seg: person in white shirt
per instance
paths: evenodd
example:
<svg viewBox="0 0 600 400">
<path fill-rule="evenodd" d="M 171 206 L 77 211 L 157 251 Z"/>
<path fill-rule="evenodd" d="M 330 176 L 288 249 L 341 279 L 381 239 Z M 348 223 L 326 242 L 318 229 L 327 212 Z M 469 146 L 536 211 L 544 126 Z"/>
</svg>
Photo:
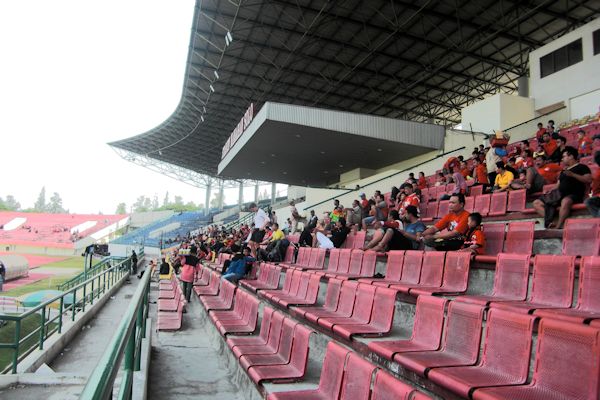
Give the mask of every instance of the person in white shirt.
<svg viewBox="0 0 600 400">
<path fill-rule="evenodd" d="M 270 220 L 265 211 L 259 208 L 256 203 L 251 203 L 249 207 L 250 211 L 255 213 L 254 220 L 254 229 L 251 234 L 250 240 L 248 244 L 251 250 L 252 257 L 256 257 L 256 250 L 261 242 L 262 242 L 265 235 L 265 228 L 270 221 Z"/>
<path fill-rule="evenodd" d="M 290 229 L 289 234 L 294 234 L 296 231 L 299 222 L 306 224 L 306 217 L 301 216 L 298 212 L 296 207 L 294 201 L 290 201 L 289 205 L 290 207 L 290 213 L 292 222 L 290 226 Z"/>
</svg>

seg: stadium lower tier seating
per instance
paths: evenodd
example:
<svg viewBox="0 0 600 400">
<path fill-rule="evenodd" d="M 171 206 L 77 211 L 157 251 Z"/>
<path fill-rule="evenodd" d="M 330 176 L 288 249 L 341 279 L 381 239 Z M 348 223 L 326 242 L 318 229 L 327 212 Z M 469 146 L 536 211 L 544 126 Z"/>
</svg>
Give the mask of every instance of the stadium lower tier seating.
<svg viewBox="0 0 600 400">
<path fill-rule="evenodd" d="M 200 301 L 239 365 L 268 399 L 412 399 L 443 398 L 504 399 L 598 399 L 600 371 L 600 306 L 597 281 L 600 256 L 542 255 L 500 253 L 496 256 L 493 286 L 488 293 L 472 292 L 469 286 L 473 260 L 466 253 L 448 252 L 396 251 L 388 253 L 384 279 L 371 276 L 338 275 L 340 260 L 348 271 L 353 255 L 360 251 L 363 261 L 367 252 L 349 249 L 332 250 L 319 269 L 303 269 L 322 256 L 314 249 L 304 249 L 295 262 L 279 264 L 259 263 L 255 279 L 242 279 L 238 287 L 220 278 L 220 266 L 203 267 L 194 289 L 201 292 Z M 263 386 L 267 382 L 296 382 L 305 379 L 310 358 L 321 364 L 320 354 L 324 354 L 318 386 L 308 390 L 279 390 L 276 385 Z M 313 355 L 311 338 L 314 334 L 322 336 L 327 346 Z M 175 293 L 173 282 L 161 285 Z M 408 319 L 403 308 L 415 310 Z M 578 292 L 574 303 L 572 299 L 576 282 Z"/>
</svg>

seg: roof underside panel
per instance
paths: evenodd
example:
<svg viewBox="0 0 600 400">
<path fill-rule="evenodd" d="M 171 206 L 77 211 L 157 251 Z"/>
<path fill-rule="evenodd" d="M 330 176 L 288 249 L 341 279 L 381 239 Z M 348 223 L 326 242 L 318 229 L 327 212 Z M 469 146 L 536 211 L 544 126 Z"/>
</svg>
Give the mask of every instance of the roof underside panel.
<svg viewBox="0 0 600 400">
<path fill-rule="evenodd" d="M 209 175 L 216 175 L 223 145 L 251 102 L 258 111 L 266 101 L 294 104 L 423 122 L 427 121 L 446 125 L 459 122 L 461 108 L 495 93 L 514 93 L 517 89 L 517 78 L 528 74 L 528 52 L 598 17 L 598 0 L 567 1 L 425 0 L 410 1 L 358 0 L 337 1 L 305 0 L 236 1 L 197 0 L 182 98 L 175 112 L 161 125 L 145 133 L 110 145 Z M 227 31 L 233 40 L 228 44 Z"/>
</svg>

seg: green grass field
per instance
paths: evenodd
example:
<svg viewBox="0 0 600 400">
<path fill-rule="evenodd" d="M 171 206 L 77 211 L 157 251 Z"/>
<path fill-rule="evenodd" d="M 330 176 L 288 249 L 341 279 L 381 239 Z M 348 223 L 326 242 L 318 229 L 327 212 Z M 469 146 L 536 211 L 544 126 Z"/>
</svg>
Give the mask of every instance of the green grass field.
<svg viewBox="0 0 600 400">
<path fill-rule="evenodd" d="M 20 337 L 23 338 L 39 327 L 41 316 L 37 314 L 32 314 L 22 321 L 21 326 L 21 333 Z M 15 328 L 15 322 L 10 322 L 0 328 L 0 343 L 6 344 L 14 342 Z M 14 353 L 12 349 L 0 349 L 0 370 L 2 370 L 13 361 Z M 21 344 L 20 349 L 21 354 L 39 343 L 39 335 L 35 335 Z M 50 324 L 49 329 L 54 328 L 55 324 Z"/>
</svg>

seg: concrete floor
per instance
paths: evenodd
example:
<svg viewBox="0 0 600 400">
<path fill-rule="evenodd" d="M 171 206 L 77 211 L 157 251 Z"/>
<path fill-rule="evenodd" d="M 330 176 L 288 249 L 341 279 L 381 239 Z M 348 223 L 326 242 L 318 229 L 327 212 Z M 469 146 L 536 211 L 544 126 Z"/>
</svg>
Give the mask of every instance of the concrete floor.
<svg viewBox="0 0 600 400">
<path fill-rule="evenodd" d="M 174 332 L 162 332 L 156 333 L 153 339 L 148 389 L 148 399 L 152 400 L 173 399 L 197 399 L 240 400 L 248 398 L 244 393 L 248 388 L 241 390 L 235 382 L 234 372 L 228 368 L 223 357 L 220 353 L 207 329 L 215 329 L 211 326 L 205 326 L 211 322 L 201 316 L 201 305 L 197 297 L 193 294 L 192 301 L 187 307 L 187 313 L 183 315 L 183 325 L 181 330 Z M 156 315 L 156 305 L 152 304 L 150 312 L 151 317 Z M 155 300 L 158 292 L 154 289 L 151 294 L 151 299 Z"/>
</svg>

